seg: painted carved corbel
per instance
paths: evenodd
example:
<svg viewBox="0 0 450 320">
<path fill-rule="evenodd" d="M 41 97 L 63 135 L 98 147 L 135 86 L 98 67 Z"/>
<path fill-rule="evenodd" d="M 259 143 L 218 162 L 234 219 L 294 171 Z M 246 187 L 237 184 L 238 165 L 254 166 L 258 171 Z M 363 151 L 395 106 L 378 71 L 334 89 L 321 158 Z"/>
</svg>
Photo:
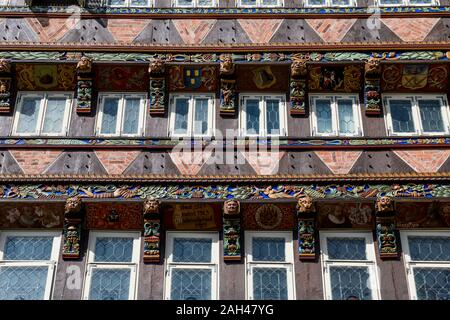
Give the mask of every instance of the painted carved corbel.
<svg viewBox="0 0 450 320">
<path fill-rule="evenodd" d="M 228 200 L 224 202 L 223 211 L 223 231 L 224 253 L 224 261 L 236 261 L 241 260 L 241 236 L 240 209 L 240 205 L 239 201 L 235 200 Z"/>
<path fill-rule="evenodd" d="M 9 113 L 12 109 L 12 70 L 11 61 L 6 59 L 0 59 L 0 113 Z"/>
<path fill-rule="evenodd" d="M 395 222 L 395 216 L 394 201 L 391 197 L 387 196 L 383 196 L 378 198 L 375 205 L 376 209 L 376 232 L 378 247 L 378 251 L 381 259 L 392 258 L 397 258 L 399 255 L 398 238 L 396 233 Z"/>
<path fill-rule="evenodd" d="M 316 236 L 316 219 L 315 214 L 316 210 L 314 201 L 311 197 L 307 195 L 303 195 L 298 199 L 297 206 L 298 237 L 299 253 L 299 260 L 307 260 L 316 259 L 316 245 L 317 241 Z"/>
<path fill-rule="evenodd" d="M 93 80 L 92 59 L 86 56 L 82 56 L 78 62 L 76 67 L 77 75 L 77 107 L 76 109 L 78 113 L 90 113 L 92 109 L 93 82 Z"/>
<path fill-rule="evenodd" d="M 223 55 L 220 64 L 220 114 L 225 115 L 235 115 L 237 109 L 236 106 L 236 82 L 235 73 L 236 67 L 232 59 L 232 55 Z"/>
<path fill-rule="evenodd" d="M 83 210 L 82 201 L 80 197 L 71 197 L 66 200 L 65 207 L 65 211 L 64 228 L 63 233 L 64 237 L 63 250 L 62 255 L 63 259 L 80 259 L 81 234 L 83 215 Z"/>
<path fill-rule="evenodd" d="M 161 215 L 160 217 L 161 204 L 160 200 L 150 198 L 150 199 L 145 200 L 144 205 L 143 211 L 144 225 L 144 262 L 149 263 L 159 263 L 161 258 L 160 249 Z"/>
<path fill-rule="evenodd" d="M 297 59 L 292 61 L 291 67 L 290 88 L 290 111 L 291 115 L 306 115 L 307 103 L 307 59 Z"/>
<path fill-rule="evenodd" d="M 380 81 L 381 77 L 381 70 L 380 59 L 372 57 L 365 63 L 365 69 L 364 92 L 364 98 L 366 110 L 365 109 L 366 115 L 380 115 L 382 110 L 381 89 Z"/>
<path fill-rule="evenodd" d="M 150 106 L 149 111 L 151 115 L 164 115 L 165 111 L 166 93 L 165 67 L 165 62 L 160 59 L 155 59 L 150 62 L 148 71 L 149 73 L 149 94 Z"/>
</svg>

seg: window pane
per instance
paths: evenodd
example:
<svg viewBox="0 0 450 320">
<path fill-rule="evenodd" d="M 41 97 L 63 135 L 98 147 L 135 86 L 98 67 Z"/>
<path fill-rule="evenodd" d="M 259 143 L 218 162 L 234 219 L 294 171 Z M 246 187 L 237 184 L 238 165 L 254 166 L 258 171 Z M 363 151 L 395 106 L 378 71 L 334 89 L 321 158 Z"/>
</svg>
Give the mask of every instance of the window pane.
<svg viewBox="0 0 450 320">
<path fill-rule="evenodd" d="M 389 5 L 402 4 L 403 2 L 403 0 L 380 0 L 380 4 L 385 5 Z"/>
<path fill-rule="evenodd" d="M 318 133 L 333 133 L 332 122 L 331 100 L 320 99 L 316 99 L 318 100 L 315 100 L 316 109 L 317 123 L 317 129 Z"/>
<path fill-rule="evenodd" d="M 414 268 L 414 277 L 417 295 L 418 300 L 450 300 L 450 270 L 447 268 Z"/>
<path fill-rule="evenodd" d="M 212 6 L 213 4 L 213 0 L 198 0 L 198 6 Z"/>
<path fill-rule="evenodd" d="M 369 281 L 369 271 L 367 267 L 344 267 L 330 266 L 330 274 L 332 297 L 333 300 L 371 300 L 372 296 Z"/>
<path fill-rule="evenodd" d="M 422 124 L 424 132 L 445 132 L 441 109 L 441 104 L 439 100 L 419 100 L 418 102 Z"/>
<path fill-rule="evenodd" d="M 245 6 L 256 6 L 256 0 L 241 0 L 241 4 Z"/>
<path fill-rule="evenodd" d="M 253 261 L 285 261 L 285 239 L 283 238 L 252 237 L 252 251 Z"/>
<path fill-rule="evenodd" d="M 327 238 L 328 259 L 345 260 L 366 260 L 366 244 L 364 238 L 331 238 Z"/>
<path fill-rule="evenodd" d="M 108 0 L 108 4 L 111 6 L 124 6 L 125 4 L 125 0 Z"/>
<path fill-rule="evenodd" d="M 409 236 L 408 240 L 410 251 L 411 259 L 414 261 L 450 261 L 450 237 L 437 237 Z"/>
<path fill-rule="evenodd" d="M 177 0 L 177 5 L 180 6 L 193 6 L 193 0 Z"/>
<path fill-rule="evenodd" d="M 212 270 L 208 269 L 180 269 L 172 269 L 171 290 L 171 300 L 211 300 L 211 288 Z"/>
<path fill-rule="evenodd" d="M 129 300 L 129 291 L 131 271 L 130 269 L 113 269 L 93 268 L 92 271 L 91 285 L 89 295 L 89 299 L 94 300 Z"/>
<path fill-rule="evenodd" d="M 67 100 L 64 98 L 48 98 L 47 106 L 44 118 L 44 122 L 42 132 L 45 133 L 58 133 L 62 132 L 63 128 L 63 124 L 64 116 L 66 105 Z"/>
<path fill-rule="evenodd" d="M 266 106 L 267 110 L 266 110 L 267 132 L 270 134 L 281 134 L 280 129 L 280 101 L 271 99 L 270 100 L 266 100 Z"/>
<path fill-rule="evenodd" d="M 246 129 L 248 134 L 259 134 L 260 122 L 260 117 L 259 100 L 253 99 L 248 99 L 250 100 L 246 100 Z"/>
<path fill-rule="evenodd" d="M 390 110 L 393 124 L 393 128 L 394 132 L 415 132 L 415 128 L 413 120 L 412 111 L 412 106 L 410 100 L 390 100 Z"/>
<path fill-rule="evenodd" d="M 133 6 L 148 6 L 148 0 L 130 0 L 130 5 Z"/>
<path fill-rule="evenodd" d="M 287 270 L 284 268 L 253 268 L 253 294 L 255 300 L 287 300 Z"/>
<path fill-rule="evenodd" d="M 17 133 L 31 133 L 36 132 L 37 122 L 39 111 L 41 100 L 41 98 L 33 97 L 23 97 L 22 102 L 22 106 L 20 110 L 18 123 L 17 128 Z"/>
<path fill-rule="evenodd" d="M 356 133 L 355 126 L 355 121 L 353 113 L 353 101 L 349 99 L 338 100 L 338 109 L 339 129 L 339 133 L 344 134 L 352 134 Z"/>
<path fill-rule="evenodd" d="M 332 6 L 350 6 L 350 0 L 332 0 L 331 2 Z"/>
<path fill-rule="evenodd" d="M 114 134 L 116 133 L 117 123 L 117 119 L 119 103 L 120 99 L 118 98 L 105 98 L 104 101 L 103 114 L 102 118 L 101 133 L 106 134 Z"/>
<path fill-rule="evenodd" d="M 173 246 L 173 262 L 211 262 L 212 239 L 182 238 L 175 238 Z"/>
<path fill-rule="evenodd" d="M 208 131 L 208 99 L 202 99 L 204 98 L 200 99 L 195 99 L 195 105 L 194 126 L 194 134 L 206 134 Z"/>
<path fill-rule="evenodd" d="M 140 106 L 141 100 L 138 98 L 127 98 L 125 104 L 123 129 L 123 133 L 126 134 L 137 134 L 139 130 L 139 122 Z"/>
<path fill-rule="evenodd" d="M 3 260 L 50 260 L 51 256 L 52 247 L 53 241 L 53 237 L 36 237 L 14 236 L 8 236 L 6 239 L 4 254 Z"/>
<path fill-rule="evenodd" d="M 133 238 L 106 237 L 105 237 L 99 238 L 96 239 L 94 261 L 97 262 L 132 262 Z"/>
<path fill-rule="evenodd" d="M 40 300 L 44 299 L 45 290 L 48 273 L 48 266 L 22 266 L 18 267 L 4 266 L 0 268 L 0 300 Z"/>
<path fill-rule="evenodd" d="M 183 134 L 187 133 L 188 123 L 189 99 L 176 99 L 175 106 L 175 115 L 174 132 L 177 134 Z"/>
<path fill-rule="evenodd" d="M 414 5 L 417 4 L 431 4 L 434 2 L 431 0 L 410 0 L 410 2 L 409 0 L 410 4 Z"/>
<path fill-rule="evenodd" d="M 275 6 L 279 5 L 278 2 L 278 0 L 262 0 L 261 2 L 263 6 Z"/>
</svg>

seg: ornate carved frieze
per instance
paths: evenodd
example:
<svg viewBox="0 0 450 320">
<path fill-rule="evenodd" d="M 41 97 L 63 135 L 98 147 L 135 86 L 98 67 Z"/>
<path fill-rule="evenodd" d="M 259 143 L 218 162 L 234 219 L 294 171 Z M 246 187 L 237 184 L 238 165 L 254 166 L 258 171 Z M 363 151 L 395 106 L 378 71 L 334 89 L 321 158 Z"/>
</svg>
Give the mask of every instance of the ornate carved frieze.
<svg viewBox="0 0 450 320">
<path fill-rule="evenodd" d="M 86 56 L 82 56 L 78 62 L 76 67 L 77 73 L 77 107 L 76 109 L 78 113 L 90 113 L 91 111 L 92 100 L 93 90 L 93 76 L 92 59 Z"/>
<path fill-rule="evenodd" d="M 234 260 L 241 260 L 241 236 L 240 205 L 239 201 L 235 200 L 228 200 L 224 202 L 223 211 L 223 239 L 224 253 L 223 251 L 225 261 Z"/>
<path fill-rule="evenodd" d="M 223 115 L 235 115 L 237 109 L 236 106 L 236 101 L 237 97 L 236 90 L 236 67 L 234 63 L 231 55 L 222 55 L 222 59 L 220 62 L 220 112 Z"/>
<path fill-rule="evenodd" d="M 156 199 L 150 198 L 145 200 L 144 205 L 143 213 L 144 223 L 144 253 L 143 257 L 145 263 L 159 263 L 161 258 L 160 248 L 161 216 L 160 214 L 161 210 L 161 202 Z"/>
<path fill-rule="evenodd" d="M 12 78 L 11 65 L 11 61 L 7 59 L 0 59 L 0 113 L 9 113 L 12 109 L 13 102 L 12 101 Z"/>
<path fill-rule="evenodd" d="M 379 58 L 372 57 L 365 63 L 364 96 L 365 110 L 367 115 L 380 115 L 382 111 L 381 88 L 381 67 Z"/>
<path fill-rule="evenodd" d="M 291 68 L 290 91 L 290 95 L 291 115 L 306 115 L 307 101 L 307 61 L 309 60 L 302 58 L 304 59 L 297 59 L 292 61 Z"/>
<path fill-rule="evenodd" d="M 65 209 L 65 216 L 63 234 L 63 250 L 62 255 L 63 259 L 79 259 L 80 257 L 81 236 L 82 222 L 83 216 L 82 209 L 83 205 L 80 197 L 71 197 L 66 200 Z"/>
<path fill-rule="evenodd" d="M 155 59 L 150 62 L 148 71 L 149 73 L 149 94 L 150 106 L 149 111 L 151 115 L 162 115 L 165 113 L 166 95 L 165 65 L 164 61 L 160 59 Z"/>
<path fill-rule="evenodd" d="M 316 245 L 317 241 L 316 236 L 316 221 L 315 213 L 316 209 L 313 200 L 310 196 L 306 195 L 302 195 L 298 200 L 297 205 L 297 215 L 298 237 L 298 244 L 299 246 L 298 251 L 300 260 L 307 260 L 316 258 Z"/>
</svg>

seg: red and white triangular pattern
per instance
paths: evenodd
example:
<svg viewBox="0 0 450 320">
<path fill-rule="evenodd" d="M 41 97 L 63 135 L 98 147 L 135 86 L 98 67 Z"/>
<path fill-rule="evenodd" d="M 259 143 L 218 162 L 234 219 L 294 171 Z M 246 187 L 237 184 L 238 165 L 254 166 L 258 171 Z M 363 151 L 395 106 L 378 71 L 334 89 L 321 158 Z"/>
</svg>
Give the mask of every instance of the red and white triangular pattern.
<svg viewBox="0 0 450 320">
<path fill-rule="evenodd" d="M 10 153 L 15 159 L 25 174 L 39 174 L 43 173 L 48 166 L 53 163 L 62 152 L 62 150 L 29 150 L 10 150 Z"/>
<path fill-rule="evenodd" d="M 131 43 L 141 32 L 151 21 L 144 19 L 109 19 L 107 28 L 118 42 Z"/>
<path fill-rule="evenodd" d="M 358 19 L 304 19 L 316 33 L 326 42 L 331 43 L 340 42 L 345 36 L 350 29 L 355 23 Z"/>
<path fill-rule="evenodd" d="M 246 151 L 241 153 L 258 175 L 273 175 L 279 173 L 279 165 L 281 160 L 285 154 L 284 150 L 275 152 L 267 151 L 262 152 L 260 151 Z"/>
<path fill-rule="evenodd" d="M 169 153 L 170 156 L 173 162 L 179 170 L 181 174 L 186 175 L 195 175 L 199 172 L 202 167 L 211 156 L 212 154 L 212 150 L 205 150 L 203 151 L 173 151 Z"/>
<path fill-rule="evenodd" d="M 355 163 L 361 155 L 363 151 L 315 151 L 315 153 L 327 166 L 334 174 L 347 174 L 352 168 Z"/>
<path fill-rule="evenodd" d="M 397 150 L 393 152 L 398 156 L 417 172 L 422 173 L 428 173 L 437 172 L 442 165 L 443 165 L 450 155 L 450 150 L 436 150 L 423 149 L 419 150 Z"/>
<path fill-rule="evenodd" d="M 174 19 L 172 21 L 185 44 L 200 44 L 205 38 L 211 30 L 217 21 L 213 19 L 184 19 L 178 20 Z"/>
<path fill-rule="evenodd" d="M 106 150 L 96 150 L 95 153 L 98 158 L 108 173 L 109 174 L 122 174 L 125 170 L 136 158 L 140 153 L 140 151 L 128 151 Z"/>
<path fill-rule="evenodd" d="M 238 19 L 239 23 L 243 29 L 247 34 L 253 43 L 268 43 L 278 29 L 281 24 L 283 20 L 281 19 Z"/>
<path fill-rule="evenodd" d="M 416 42 L 424 40 L 438 22 L 439 18 L 416 18 L 383 18 L 380 20 L 391 30 L 399 37 L 404 41 L 407 42 L 415 41 Z"/>
</svg>

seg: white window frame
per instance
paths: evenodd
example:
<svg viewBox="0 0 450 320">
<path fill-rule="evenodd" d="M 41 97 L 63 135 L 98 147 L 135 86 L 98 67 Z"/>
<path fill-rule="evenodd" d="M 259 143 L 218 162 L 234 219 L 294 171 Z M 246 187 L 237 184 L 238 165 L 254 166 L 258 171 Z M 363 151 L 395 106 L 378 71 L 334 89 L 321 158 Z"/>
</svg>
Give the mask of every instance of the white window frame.
<svg viewBox="0 0 450 320">
<path fill-rule="evenodd" d="M 304 7 L 317 8 L 321 8 L 340 7 L 356 7 L 356 0 L 349 0 L 349 4 L 347 5 L 338 5 L 332 4 L 332 0 L 324 0 L 325 2 L 325 4 L 321 4 L 317 5 L 313 4 L 309 4 L 309 0 L 304 0 Z"/>
<path fill-rule="evenodd" d="M 171 271 L 173 269 L 211 269 L 211 300 L 219 300 L 219 266 L 220 262 L 219 251 L 219 236 L 218 232 L 189 232 L 167 231 L 166 236 L 166 255 L 164 286 L 164 300 L 171 300 L 171 286 L 172 282 Z M 211 262 L 173 262 L 173 247 L 175 238 L 212 239 L 211 250 Z"/>
<path fill-rule="evenodd" d="M 213 135 L 215 131 L 215 99 L 214 95 L 210 94 L 182 93 L 178 94 L 171 94 L 170 99 L 169 127 L 168 136 L 171 137 L 208 137 Z M 194 117 L 195 99 L 208 99 L 208 129 L 206 134 L 194 134 Z M 175 119 L 176 115 L 175 111 L 176 107 L 176 99 L 189 99 L 188 114 L 188 121 L 187 132 L 183 134 L 175 133 Z"/>
<path fill-rule="evenodd" d="M 104 0 L 104 5 L 105 7 L 118 8 L 126 8 L 124 7 L 137 8 L 142 7 L 146 8 L 150 7 L 154 7 L 155 1 L 156 0 L 147 0 L 147 5 L 145 6 L 139 5 L 135 5 L 131 4 L 131 0 L 125 0 L 125 4 L 123 5 L 116 5 L 108 4 L 109 0 Z"/>
<path fill-rule="evenodd" d="M 363 130 L 362 119 L 360 109 L 360 104 L 358 95 L 354 94 L 350 95 L 322 94 L 310 94 L 310 103 L 312 116 L 311 117 L 311 136 L 333 136 L 354 137 L 363 136 Z M 344 100 L 349 99 L 353 101 L 353 112 L 355 124 L 356 132 L 352 134 L 342 134 L 339 132 L 339 128 L 338 109 L 337 100 Z M 332 123 L 332 133 L 318 133 L 317 130 L 318 124 L 317 126 L 316 106 L 315 99 L 331 99 Z"/>
<path fill-rule="evenodd" d="M 320 241 L 322 260 L 321 258 L 324 295 L 324 299 L 328 300 L 332 300 L 332 295 L 330 273 L 330 267 L 333 266 L 356 267 L 367 267 L 369 271 L 369 276 L 372 295 L 372 300 L 380 300 L 381 298 L 379 280 L 379 272 L 376 260 L 375 246 L 372 233 L 369 231 L 354 231 L 350 232 L 346 231 L 320 231 Z M 366 256 L 367 260 L 329 260 L 328 255 L 327 238 L 364 238 L 366 246 Z"/>
<path fill-rule="evenodd" d="M 120 93 L 100 92 L 98 98 L 98 108 L 96 120 L 96 135 L 103 137 L 139 137 L 144 135 L 144 129 L 146 118 L 146 109 L 147 101 L 145 93 Z M 122 133 L 124 124 L 123 122 L 124 116 L 125 104 L 127 98 L 140 98 L 140 109 L 139 114 L 138 133 L 136 134 L 126 134 Z M 118 108 L 117 119 L 116 132 L 111 134 L 101 133 L 102 119 L 103 119 L 104 99 L 107 98 L 119 98 L 119 104 Z"/>
<path fill-rule="evenodd" d="M 10 1 L 12 0 L 0 0 L 0 6 L 10 6 Z"/>
<path fill-rule="evenodd" d="M 415 7 L 419 7 L 434 6 L 439 5 L 439 1 L 437 0 L 432 0 L 432 3 L 428 4 L 423 3 L 421 4 L 413 4 L 409 1 L 411 0 L 402 0 L 402 3 L 392 4 L 382 4 L 381 1 L 377 0 L 375 0 L 375 5 L 379 7 L 404 7 L 408 6 Z"/>
<path fill-rule="evenodd" d="M 17 107 L 15 112 L 13 126 L 11 133 L 11 135 L 20 136 L 33 136 L 37 135 L 42 136 L 66 136 L 69 131 L 69 127 L 72 110 L 73 103 L 74 99 L 73 97 L 73 93 L 63 92 L 47 92 L 19 91 L 16 103 Z M 63 118 L 62 131 L 59 133 L 43 133 L 42 131 L 44 123 L 44 117 L 48 102 L 48 97 L 53 98 L 66 98 L 66 104 Z M 37 98 L 41 99 L 36 123 L 36 127 L 34 132 L 21 133 L 17 132 L 18 122 L 19 124 L 19 119 L 23 106 L 22 100 L 27 97 Z"/>
<path fill-rule="evenodd" d="M 278 94 L 241 94 L 239 99 L 241 107 L 240 110 L 240 123 L 239 128 L 240 135 L 244 137 L 248 136 L 253 137 L 270 137 L 287 136 L 288 131 L 287 122 L 287 111 L 286 96 Z M 276 99 L 280 100 L 280 108 L 279 112 L 280 118 L 280 134 L 270 134 L 267 132 L 266 111 L 266 101 L 271 99 Z M 259 134 L 248 133 L 246 124 L 247 112 L 247 100 L 255 100 L 259 100 L 260 119 L 259 120 L 260 127 L 259 130 Z"/>
<path fill-rule="evenodd" d="M 209 5 L 201 5 L 197 2 L 199 2 L 199 0 L 194 0 L 192 1 L 192 5 L 183 5 L 179 4 L 179 0 L 172 0 L 172 7 L 179 8 L 205 8 L 218 7 L 218 0 L 211 0 L 213 4 Z"/>
<path fill-rule="evenodd" d="M 17 231 L 9 230 L 0 232 L 0 266 L 18 267 L 41 266 L 47 266 L 48 268 L 47 279 L 44 294 L 44 300 L 50 300 L 56 279 L 55 272 L 58 264 L 58 260 L 61 244 L 61 232 L 43 231 Z M 6 241 L 8 236 L 38 237 L 53 237 L 52 248 L 50 260 L 3 260 Z"/>
<path fill-rule="evenodd" d="M 242 0 L 237 0 L 237 5 L 238 7 L 249 8 L 271 8 L 280 7 L 284 7 L 284 0 L 277 0 L 277 4 L 273 5 L 264 5 L 262 0 L 256 0 L 256 1 L 255 5 L 251 5 L 245 4 L 242 3 Z"/>
<path fill-rule="evenodd" d="M 84 300 L 89 300 L 90 289 L 93 269 L 123 269 L 127 268 L 130 269 L 130 280 L 128 300 L 136 300 L 138 285 L 137 276 L 139 273 L 139 261 L 141 249 L 141 241 L 140 232 L 104 231 L 90 231 L 87 257 L 86 262 L 84 286 L 82 296 Z M 95 247 L 97 238 L 106 238 L 104 237 L 117 238 L 133 238 L 133 249 L 131 262 L 100 262 L 94 261 L 95 257 Z"/>
<path fill-rule="evenodd" d="M 409 244 L 408 240 L 408 236 L 438 236 L 449 237 L 450 235 L 449 230 L 445 231 L 438 230 L 434 231 L 426 230 L 428 231 L 416 230 L 400 230 L 400 237 L 403 249 L 404 263 L 406 271 L 408 286 L 409 295 L 411 300 L 417 300 L 417 293 L 414 278 L 414 274 L 413 270 L 415 267 L 424 268 L 428 267 L 433 268 L 441 268 L 450 269 L 450 261 L 415 261 L 411 259 Z"/>
<path fill-rule="evenodd" d="M 445 94 L 441 94 L 387 94 L 383 96 L 383 100 L 385 108 L 385 123 L 388 136 L 404 136 L 427 135 L 444 135 L 449 133 L 450 126 L 449 117 L 448 102 Z M 418 99 L 441 100 L 441 112 L 443 120 L 444 126 L 445 131 L 441 132 L 424 132 L 422 122 L 418 105 Z M 394 132 L 391 114 L 390 103 L 391 98 L 393 100 L 410 100 L 412 103 L 412 113 L 415 131 L 416 132 Z"/>
<path fill-rule="evenodd" d="M 291 231 L 245 231 L 245 251 L 246 249 L 245 260 L 246 269 L 245 278 L 245 295 L 247 300 L 253 300 L 253 268 L 285 268 L 287 272 L 287 277 L 288 300 L 295 300 L 296 292 L 295 286 L 294 267 L 293 237 Z M 259 238 L 285 238 L 285 261 L 253 261 L 252 248 L 252 241 L 254 237 Z"/>
</svg>

